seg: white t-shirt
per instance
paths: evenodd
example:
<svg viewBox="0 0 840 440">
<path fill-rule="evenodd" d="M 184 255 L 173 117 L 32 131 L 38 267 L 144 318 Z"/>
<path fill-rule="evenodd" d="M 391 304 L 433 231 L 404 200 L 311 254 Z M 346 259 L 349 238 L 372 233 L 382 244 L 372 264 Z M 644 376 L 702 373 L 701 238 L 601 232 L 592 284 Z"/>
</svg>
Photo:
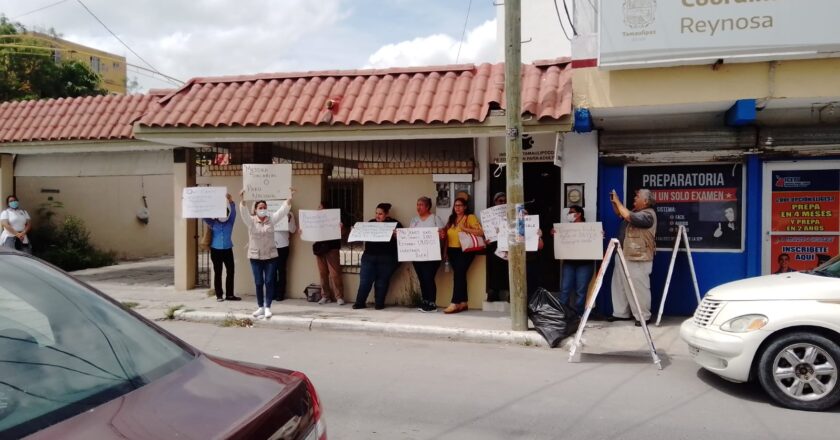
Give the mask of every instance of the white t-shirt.
<svg viewBox="0 0 840 440">
<path fill-rule="evenodd" d="M 22 232 L 25 228 L 27 222 L 30 221 L 30 217 L 26 210 L 20 209 L 13 209 L 9 208 L 4 210 L 0 214 L 0 221 L 7 220 L 13 229 L 18 232 Z M 0 243 L 3 243 L 8 237 L 14 237 L 4 227 L 1 235 L 0 233 Z M 23 244 L 29 244 L 28 236 L 23 239 Z"/>
<path fill-rule="evenodd" d="M 446 224 L 435 214 L 430 214 L 425 220 L 421 220 L 419 216 L 414 216 L 409 224 L 411 228 L 420 227 L 432 227 L 443 228 Z"/>
</svg>

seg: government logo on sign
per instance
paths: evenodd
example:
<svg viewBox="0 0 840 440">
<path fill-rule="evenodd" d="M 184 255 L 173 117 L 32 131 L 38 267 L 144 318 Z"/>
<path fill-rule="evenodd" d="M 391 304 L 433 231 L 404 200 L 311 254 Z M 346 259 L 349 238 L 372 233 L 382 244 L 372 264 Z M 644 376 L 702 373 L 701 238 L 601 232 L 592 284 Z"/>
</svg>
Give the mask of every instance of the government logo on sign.
<svg viewBox="0 0 840 440">
<path fill-rule="evenodd" d="M 655 20 L 656 4 L 656 0 L 623 0 L 624 24 L 630 28 L 637 29 L 645 28 L 652 24 Z"/>
</svg>

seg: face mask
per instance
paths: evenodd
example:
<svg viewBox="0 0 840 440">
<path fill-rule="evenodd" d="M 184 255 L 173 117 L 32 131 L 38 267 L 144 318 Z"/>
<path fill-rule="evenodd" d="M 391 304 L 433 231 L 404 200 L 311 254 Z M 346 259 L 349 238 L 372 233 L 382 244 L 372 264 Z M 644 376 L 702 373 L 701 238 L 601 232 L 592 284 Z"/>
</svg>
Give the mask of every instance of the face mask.
<svg viewBox="0 0 840 440">
<path fill-rule="evenodd" d="M 569 222 L 575 222 L 576 220 L 576 215 L 571 213 L 567 215 L 567 218 Z"/>
<path fill-rule="evenodd" d="M 268 210 L 258 210 L 257 213 L 258 216 L 261 217 L 267 217 L 268 215 Z"/>
<path fill-rule="evenodd" d="M 9 202 L 9 207 L 12 209 L 18 209 L 19 207 L 19 202 L 17 201 L 13 201 Z"/>
</svg>

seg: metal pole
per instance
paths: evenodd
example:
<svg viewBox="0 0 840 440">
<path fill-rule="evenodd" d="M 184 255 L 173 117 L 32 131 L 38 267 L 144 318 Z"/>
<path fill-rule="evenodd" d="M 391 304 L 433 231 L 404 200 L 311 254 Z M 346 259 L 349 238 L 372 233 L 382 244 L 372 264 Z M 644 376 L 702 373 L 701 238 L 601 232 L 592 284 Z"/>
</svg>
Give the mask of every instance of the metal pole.
<svg viewBox="0 0 840 440">
<path fill-rule="evenodd" d="M 520 0 L 505 0 L 505 73 L 506 123 L 506 177 L 508 240 L 509 246 L 508 261 L 510 285 L 510 294 L 512 329 L 518 331 L 527 331 L 527 309 L 525 263 L 524 219 L 521 213 L 524 199 L 522 178 L 521 119 L 521 17 Z M 518 221 L 523 225 L 517 225 Z"/>
</svg>

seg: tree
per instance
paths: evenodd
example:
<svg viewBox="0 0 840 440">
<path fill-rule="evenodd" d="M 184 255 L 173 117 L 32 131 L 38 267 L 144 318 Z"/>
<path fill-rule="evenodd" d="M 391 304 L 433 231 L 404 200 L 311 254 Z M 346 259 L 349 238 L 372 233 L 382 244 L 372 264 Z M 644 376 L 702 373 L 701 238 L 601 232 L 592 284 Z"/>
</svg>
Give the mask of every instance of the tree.
<svg viewBox="0 0 840 440">
<path fill-rule="evenodd" d="M 101 78 L 86 65 L 78 61 L 55 62 L 52 55 L 53 49 L 34 39 L 28 39 L 23 35 L 27 30 L 19 23 L 13 23 L 0 14 L 0 101 L 87 96 L 103 95 L 108 93 L 101 85 Z"/>
</svg>

